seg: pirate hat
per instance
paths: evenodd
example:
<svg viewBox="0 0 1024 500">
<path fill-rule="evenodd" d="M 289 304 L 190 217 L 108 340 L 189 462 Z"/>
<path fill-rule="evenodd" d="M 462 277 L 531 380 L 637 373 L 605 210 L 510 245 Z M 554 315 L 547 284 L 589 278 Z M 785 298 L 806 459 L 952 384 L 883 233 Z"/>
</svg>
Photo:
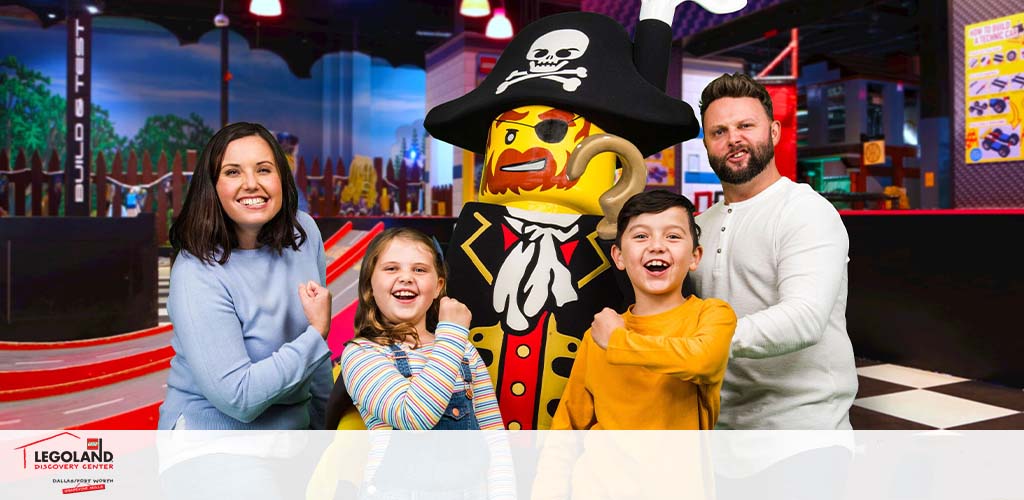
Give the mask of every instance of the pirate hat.
<svg viewBox="0 0 1024 500">
<path fill-rule="evenodd" d="M 615 20 L 599 14 L 584 12 L 570 12 L 542 18 L 525 27 L 509 44 L 486 79 L 475 89 L 461 97 L 432 108 L 425 117 L 424 126 L 434 137 L 464 149 L 483 154 L 490 124 L 503 112 L 525 105 L 547 105 L 576 113 L 590 120 L 606 131 L 630 140 L 646 157 L 667 147 L 697 136 L 699 128 L 692 109 L 686 102 L 669 96 L 643 78 L 633 64 L 633 44 L 624 28 Z"/>
</svg>

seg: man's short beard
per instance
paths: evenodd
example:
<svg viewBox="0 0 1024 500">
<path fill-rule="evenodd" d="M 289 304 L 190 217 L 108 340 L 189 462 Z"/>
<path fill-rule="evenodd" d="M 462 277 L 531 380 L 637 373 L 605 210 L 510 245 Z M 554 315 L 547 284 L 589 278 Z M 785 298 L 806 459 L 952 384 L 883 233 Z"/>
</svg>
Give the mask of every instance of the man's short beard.
<svg viewBox="0 0 1024 500">
<path fill-rule="evenodd" d="M 737 150 L 732 150 L 724 156 L 716 156 L 709 153 L 709 164 L 722 183 L 734 184 L 738 185 L 749 182 L 764 170 L 774 157 L 774 146 L 769 136 L 767 140 L 747 148 L 748 156 L 747 164 L 745 168 L 734 170 L 728 167 L 726 158 Z"/>
</svg>

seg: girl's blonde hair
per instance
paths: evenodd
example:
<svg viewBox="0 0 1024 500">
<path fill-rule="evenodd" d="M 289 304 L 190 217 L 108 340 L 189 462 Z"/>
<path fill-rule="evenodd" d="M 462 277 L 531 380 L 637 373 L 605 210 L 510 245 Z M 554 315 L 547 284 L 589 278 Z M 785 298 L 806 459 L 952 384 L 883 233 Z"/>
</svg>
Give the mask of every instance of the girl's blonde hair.
<svg viewBox="0 0 1024 500">
<path fill-rule="evenodd" d="M 419 230 L 406 227 L 393 227 L 385 230 L 370 242 L 361 265 L 358 283 L 358 305 L 355 317 L 354 329 L 357 337 L 362 337 L 383 345 L 403 342 L 408 335 L 412 337 L 419 347 L 419 333 L 413 324 L 407 322 L 393 323 L 386 319 L 374 300 L 372 285 L 372 276 L 380 256 L 391 241 L 399 238 L 422 244 L 432 253 L 434 266 L 440 281 L 440 291 L 438 298 L 434 300 L 427 312 L 426 322 L 428 330 L 435 328 L 438 318 L 439 300 L 446 294 L 447 270 L 441 254 L 434 240 Z"/>
</svg>

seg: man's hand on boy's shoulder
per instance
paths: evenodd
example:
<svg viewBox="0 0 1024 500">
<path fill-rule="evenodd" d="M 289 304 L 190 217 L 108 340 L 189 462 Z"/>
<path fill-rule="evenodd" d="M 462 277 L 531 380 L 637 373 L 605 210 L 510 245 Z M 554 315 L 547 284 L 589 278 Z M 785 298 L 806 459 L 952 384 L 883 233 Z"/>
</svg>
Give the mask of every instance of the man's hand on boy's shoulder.
<svg viewBox="0 0 1024 500">
<path fill-rule="evenodd" d="M 618 313 L 609 308 L 605 308 L 595 315 L 591 327 L 591 336 L 596 344 L 603 349 L 607 349 L 608 344 L 612 333 L 616 329 L 625 327 L 624 319 Z"/>
</svg>

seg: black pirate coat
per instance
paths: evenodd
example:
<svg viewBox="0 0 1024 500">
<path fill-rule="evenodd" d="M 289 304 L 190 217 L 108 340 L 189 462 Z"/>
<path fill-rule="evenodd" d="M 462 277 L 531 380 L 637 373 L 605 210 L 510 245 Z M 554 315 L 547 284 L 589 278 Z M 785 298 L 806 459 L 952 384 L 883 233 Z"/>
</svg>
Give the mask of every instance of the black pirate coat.
<svg viewBox="0 0 1024 500">
<path fill-rule="evenodd" d="M 464 207 L 449 244 L 447 262 L 450 269 L 448 295 L 466 304 L 473 313 L 470 337 L 490 369 L 505 424 L 511 428 L 532 429 L 549 427 L 581 340 L 596 313 L 606 306 L 623 313 L 626 305 L 621 287 L 628 284 L 610 261 L 610 242 L 598 238 L 596 228 L 601 216 L 539 213 L 484 203 L 469 203 Z"/>
</svg>

